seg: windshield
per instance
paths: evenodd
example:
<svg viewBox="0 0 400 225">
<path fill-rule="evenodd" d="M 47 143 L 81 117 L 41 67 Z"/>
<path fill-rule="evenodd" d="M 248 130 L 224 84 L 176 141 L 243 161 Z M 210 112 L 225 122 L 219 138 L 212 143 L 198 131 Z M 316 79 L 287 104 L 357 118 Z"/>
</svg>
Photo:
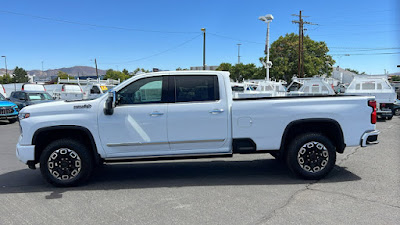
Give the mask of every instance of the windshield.
<svg viewBox="0 0 400 225">
<path fill-rule="evenodd" d="M 37 101 L 48 100 L 52 100 L 51 96 L 47 93 L 27 93 L 28 99 L 31 101 Z"/>
<path fill-rule="evenodd" d="M 6 100 L 2 94 L 0 94 L 0 101 L 6 101 Z"/>
</svg>

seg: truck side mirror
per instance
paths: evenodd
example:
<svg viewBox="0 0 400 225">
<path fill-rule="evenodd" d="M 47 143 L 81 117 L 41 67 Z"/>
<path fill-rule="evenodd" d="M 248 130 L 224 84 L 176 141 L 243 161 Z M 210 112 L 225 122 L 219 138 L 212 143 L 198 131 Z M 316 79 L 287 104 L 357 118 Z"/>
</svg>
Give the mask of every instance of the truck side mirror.
<svg viewBox="0 0 400 225">
<path fill-rule="evenodd" d="M 112 115 L 114 111 L 114 109 L 116 105 L 116 92 L 114 91 L 108 93 L 108 97 L 105 103 L 104 114 L 107 115 Z"/>
</svg>

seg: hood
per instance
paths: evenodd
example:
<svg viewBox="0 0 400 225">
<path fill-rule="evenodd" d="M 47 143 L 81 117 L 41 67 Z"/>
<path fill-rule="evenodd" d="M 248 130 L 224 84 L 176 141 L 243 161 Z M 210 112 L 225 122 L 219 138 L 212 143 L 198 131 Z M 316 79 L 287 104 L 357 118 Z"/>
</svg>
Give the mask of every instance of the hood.
<svg viewBox="0 0 400 225">
<path fill-rule="evenodd" d="M 31 101 L 27 102 L 29 103 L 29 105 L 42 103 L 53 102 L 55 101 L 53 100 L 37 100 L 35 101 Z"/>
<path fill-rule="evenodd" d="M 13 107 L 17 105 L 9 101 L 0 101 L 0 107 L 8 107 L 12 106 Z"/>
<path fill-rule="evenodd" d="M 48 101 L 44 103 L 39 104 L 35 104 L 29 105 L 23 108 L 20 112 L 23 113 L 37 113 L 43 115 L 54 115 L 61 114 L 80 113 L 86 111 L 91 111 L 96 109 L 100 101 L 100 99 L 96 99 L 96 100 L 77 102 L 55 101 Z M 40 102 L 35 102 L 38 103 Z"/>
</svg>

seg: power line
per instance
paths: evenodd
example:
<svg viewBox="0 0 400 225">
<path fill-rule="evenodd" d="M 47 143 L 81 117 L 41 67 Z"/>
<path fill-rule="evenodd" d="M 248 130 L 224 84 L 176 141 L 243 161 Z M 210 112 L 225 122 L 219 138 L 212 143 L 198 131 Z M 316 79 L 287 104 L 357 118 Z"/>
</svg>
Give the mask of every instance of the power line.
<svg viewBox="0 0 400 225">
<path fill-rule="evenodd" d="M 88 26 L 92 27 L 101 28 L 113 29 L 131 31 L 141 32 L 158 33 L 163 33 L 180 34 L 199 33 L 199 32 L 179 31 L 170 31 L 154 30 L 150 30 L 133 28 L 121 27 L 115 26 L 101 25 L 82 22 L 66 20 L 62 19 L 53 18 L 40 16 L 29 14 L 20 13 L 3 10 L 0 10 L 0 13 L 12 14 L 15 15 L 28 17 L 45 20 L 58 22 L 71 24 L 78 25 Z"/>
<path fill-rule="evenodd" d="M 203 35 L 201 34 L 200 34 L 178 45 L 160 52 L 159 52 L 155 54 L 133 60 L 123 62 L 107 63 L 98 63 L 101 64 L 109 65 L 122 64 L 128 64 L 134 62 L 143 60 L 157 56 L 173 50 L 178 48 L 188 43 L 201 36 Z"/>
</svg>

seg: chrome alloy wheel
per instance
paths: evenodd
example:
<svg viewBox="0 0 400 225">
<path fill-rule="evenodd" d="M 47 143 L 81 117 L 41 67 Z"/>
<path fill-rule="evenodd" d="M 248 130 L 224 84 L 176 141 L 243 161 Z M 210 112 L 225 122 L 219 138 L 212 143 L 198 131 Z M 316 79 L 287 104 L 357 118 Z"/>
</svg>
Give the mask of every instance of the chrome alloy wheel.
<svg viewBox="0 0 400 225">
<path fill-rule="evenodd" d="M 328 163 L 329 157 L 328 149 L 321 143 L 316 141 L 312 141 L 303 145 L 300 149 L 297 156 L 297 160 L 302 169 L 308 172 L 315 173 L 320 171 L 324 169 Z"/>
<path fill-rule="evenodd" d="M 81 160 L 78 154 L 74 151 L 70 149 L 66 148 L 60 148 L 52 153 L 48 159 L 48 160 L 47 164 L 49 172 L 56 178 L 60 180 L 67 180 L 71 179 L 75 177 L 80 173 L 81 169 Z"/>
</svg>

